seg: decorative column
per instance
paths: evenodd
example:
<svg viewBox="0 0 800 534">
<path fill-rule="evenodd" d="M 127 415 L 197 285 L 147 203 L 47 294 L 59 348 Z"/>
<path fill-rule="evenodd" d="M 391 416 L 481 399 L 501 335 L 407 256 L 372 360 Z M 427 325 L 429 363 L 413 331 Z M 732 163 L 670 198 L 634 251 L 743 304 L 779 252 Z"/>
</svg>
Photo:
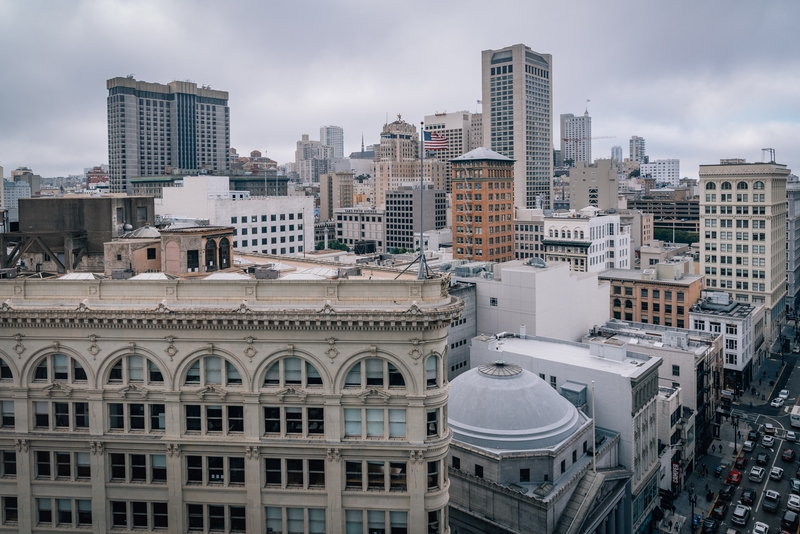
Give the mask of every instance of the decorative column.
<svg viewBox="0 0 800 534">
<path fill-rule="evenodd" d="M 18 528 L 20 533 L 30 533 L 32 529 L 32 525 L 36 524 L 35 511 L 36 506 L 31 497 L 31 481 L 36 475 L 32 472 L 33 466 L 30 456 L 33 453 L 29 451 L 29 441 L 25 439 L 16 439 L 15 446 L 17 458 L 17 486 L 18 508 Z M 17 406 L 22 403 L 15 403 Z M 25 505 L 30 502 L 30 506 Z"/>
<path fill-rule="evenodd" d="M 93 532 L 97 534 L 103 534 L 108 531 L 107 518 L 107 510 L 106 479 L 107 479 L 104 446 L 103 441 L 89 441 L 92 494 L 92 524 Z"/>
<path fill-rule="evenodd" d="M 329 448 L 327 451 L 327 457 L 325 469 L 325 477 L 328 501 L 327 503 L 328 515 L 326 522 L 328 532 L 335 532 L 339 531 L 339 525 L 344 525 L 344 513 L 342 509 L 342 493 L 344 490 L 343 472 L 344 468 L 339 448 Z"/>
<path fill-rule="evenodd" d="M 245 485 L 247 493 L 247 532 L 261 532 L 265 523 L 264 511 L 264 507 L 261 496 L 261 489 L 264 485 L 261 478 L 262 468 L 260 450 L 258 446 L 253 446 L 249 445 L 245 447 Z"/>
<path fill-rule="evenodd" d="M 168 499 L 169 521 L 169 528 L 170 532 L 185 532 L 183 503 L 182 488 L 183 481 L 182 480 L 183 475 L 180 445 L 173 443 L 166 444 L 167 462 L 167 481 L 169 500 Z"/>
</svg>

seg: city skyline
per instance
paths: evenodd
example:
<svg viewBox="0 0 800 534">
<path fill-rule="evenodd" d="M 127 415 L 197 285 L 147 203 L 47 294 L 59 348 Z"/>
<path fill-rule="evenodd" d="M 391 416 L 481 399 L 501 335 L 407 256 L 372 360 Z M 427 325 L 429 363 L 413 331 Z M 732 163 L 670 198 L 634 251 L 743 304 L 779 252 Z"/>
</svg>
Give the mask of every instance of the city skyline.
<svg viewBox="0 0 800 534">
<path fill-rule="evenodd" d="M 303 24 L 271 24 L 268 32 L 240 32 L 242 20 L 300 20 L 297 6 L 270 8 L 247 2 L 187 9 L 183 2 L 136 4 L 82 2 L 59 5 L 0 1 L 0 43 L 11 52 L 0 57 L 0 68 L 7 75 L 0 101 L 0 165 L 9 170 L 25 165 L 44 177 L 80 173 L 84 167 L 108 162 L 104 80 L 133 73 L 136 79 L 165 83 L 177 77 L 230 92 L 231 144 L 243 154 L 257 148 L 281 164 L 292 161 L 296 139 L 327 124 L 341 125 L 346 136 L 345 155 L 359 150 L 362 133 L 366 144 L 377 143 L 383 123 L 399 114 L 415 125 L 434 112 L 481 111 L 481 51 L 522 44 L 553 56 L 553 117 L 583 108 L 588 98 L 594 136 L 616 136 L 592 143 L 597 156 L 637 135 L 647 138 L 649 155 L 654 159 L 681 158 L 683 175 L 696 178 L 699 166 L 734 156 L 760 161 L 762 147 L 776 148 L 778 161 L 796 170 L 800 165 L 790 143 L 800 135 L 799 83 L 800 57 L 792 52 L 790 24 L 800 16 L 800 6 L 787 4 L 763 6 L 741 2 L 695 5 L 686 1 L 642 10 L 631 2 L 617 2 L 611 7 L 582 3 L 568 7 L 508 2 L 496 8 L 520 14 L 506 19 L 502 36 L 481 30 L 480 4 L 465 4 L 449 25 L 440 22 L 454 13 L 446 6 L 426 6 L 424 18 L 407 10 L 397 14 L 380 5 L 331 4 L 302 15 Z M 593 29 L 619 23 L 624 37 L 597 39 Z M 324 28 L 346 19 L 351 29 L 330 40 Z M 418 61 L 438 44 L 447 44 L 439 61 Z M 38 28 L 37 39 L 23 47 L 17 46 L 33 23 Z M 216 26 L 214 39 L 194 30 L 211 19 Z M 568 20 L 575 39 L 563 40 L 561 22 Z M 382 45 L 415 34 L 426 39 L 406 39 L 403 48 Z M 542 22 L 533 34 L 527 21 L 534 13 Z M 729 28 L 745 28 L 733 43 L 729 39 Z M 179 64 L 164 57 L 181 57 Z M 618 69 L 622 57 L 627 68 Z"/>
</svg>

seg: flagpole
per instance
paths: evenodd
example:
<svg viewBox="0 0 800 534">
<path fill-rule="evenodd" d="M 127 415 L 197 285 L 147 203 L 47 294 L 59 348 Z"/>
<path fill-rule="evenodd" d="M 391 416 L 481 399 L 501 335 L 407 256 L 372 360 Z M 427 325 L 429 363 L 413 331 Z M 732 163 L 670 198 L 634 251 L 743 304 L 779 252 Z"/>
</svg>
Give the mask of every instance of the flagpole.
<svg viewBox="0 0 800 534">
<path fill-rule="evenodd" d="M 418 280 L 425 280 L 426 270 L 424 249 L 423 226 L 424 217 L 423 210 L 424 176 L 424 143 L 425 139 L 424 130 L 424 122 L 421 122 L 420 135 L 420 200 L 419 204 L 420 212 L 420 263 L 419 267 Z"/>
</svg>

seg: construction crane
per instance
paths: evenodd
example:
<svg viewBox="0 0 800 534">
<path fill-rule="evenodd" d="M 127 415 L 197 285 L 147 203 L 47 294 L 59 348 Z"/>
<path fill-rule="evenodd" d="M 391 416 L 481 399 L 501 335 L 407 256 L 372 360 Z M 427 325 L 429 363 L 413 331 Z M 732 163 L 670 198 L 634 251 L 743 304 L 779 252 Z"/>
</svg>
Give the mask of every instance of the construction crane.
<svg viewBox="0 0 800 534">
<path fill-rule="evenodd" d="M 567 143 L 572 142 L 574 143 L 573 150 L 575 157 L 577 157 L 577 145 L 579 141 L 606 139 L 612 139 L 617 137 L 615 136 L 596 136 L 592 137 L 588 136 L 586 137 L 562 138 L 562 142 L 563 141 Z M 563 154 L 562 157 L 566 156 L 566 154 Z"/>
</svg>

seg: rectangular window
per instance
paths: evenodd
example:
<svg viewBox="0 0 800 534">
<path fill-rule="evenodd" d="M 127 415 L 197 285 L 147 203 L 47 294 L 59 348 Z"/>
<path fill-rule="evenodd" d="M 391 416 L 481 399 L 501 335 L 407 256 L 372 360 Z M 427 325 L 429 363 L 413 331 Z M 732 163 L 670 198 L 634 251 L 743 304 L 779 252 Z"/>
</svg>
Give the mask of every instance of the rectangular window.
<svg viewBox="0 0 800 534">
<path fill-rule="evenodd" d="M 16 477 L 17 473 L 16 458 L 16 451 L 12 450 L 7 450 L 0 452 L 2 456 L 2 462 L 0 465 L 2 472 L 0 472 L 0 476 L 5 477 Z"/>
<path fill-rule="evenodd" d="M 675 376 L 680 376 L 680 366 L 678 365 L 672 365 L 672 375 Z"/>
<path fill-rule="evenodd" d="M 370 409 L 366 409 L 367 429 L 367 437 L 384 437 L 384 409 Z"/>
<path fill-rule="evenodd" d="M 406 409 L 389 409 L 389 432 L 390 438 L 392 437 L 397 438 L 406 436 Z"/>
<path fill-rule="evenodd" d="M 390 490 L 393 491 L 403 492 L 407 490 L 407 464 L 404 462 L 390 462 Z"/>
<path fill-rule="evenodd" d="M 346 472 L 346 489 L 359 490 L 359 491 L 363 489 L 362 468 L 362 462 L 358 461 L 358 462 L 347 461 L 345 466 Z"/>
<path fill-rule="evenodd" d="M 439 485 L 439 461 L 428 461 L 428 475 L 427 490 L 438 489 Z"/>
<path fill-rule="evenodd" d="M 438 436 L 439 432 L 438 427 L 438 409 L 427 410 L 427 436 Z"/>
<path fill-rule="evenodd" d="M 280 486 L 282 485 L 282 481 L 281 460 L 276 458 L 266 458 L 266 484 Z"/>
<path fill-rule="evenodd" d="M 2 519 L 4 524 L 13 524 L 18 522 L 18 501 L 17 497 L 7 497 L 2 497 L 3 515 Z"/>
<path fill-rule="evenodd" d="M 520 477 L 519 479 L 521 483 L 525 483 L 530 482 L 530 470 L 531 469 L 528 468 L 524 469 L 520 469 Z"/>
<path fill-rule="evenodd" d="M 384 462 L 379 462 L 367 461 L 368 475 L 368 489 L 373 490 L 385 490 L 385 478 L 384 474 L 385 470 L 385 466 Z"/>
</svg>

